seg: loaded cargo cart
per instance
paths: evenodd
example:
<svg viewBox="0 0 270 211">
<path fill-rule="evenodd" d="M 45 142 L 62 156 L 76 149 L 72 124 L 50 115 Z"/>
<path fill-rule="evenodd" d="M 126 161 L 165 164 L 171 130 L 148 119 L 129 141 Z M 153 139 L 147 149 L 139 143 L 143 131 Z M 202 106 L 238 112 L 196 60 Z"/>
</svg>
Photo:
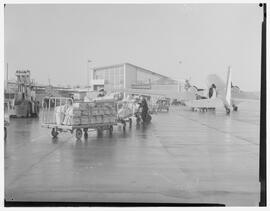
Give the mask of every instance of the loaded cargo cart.
<svg viewBox="0 0 270 211">
<path fill-rule="evenodd" d="M 169 110 L 170 102 L 169 98 L 159 98 L 161 99 L 157 100 L 156 105 L 157 103 L 157 112 L 159 112 L 164 111 L 164 110 L 168 112 Z"/>
<path fill-rule="evenodd" d="M 123 125 L 123 130 L 125 130 L 127 121 L 129 123 L 129 127 L 133 126 L 132 125 L 132 117 L 134 116 L 133 109 L 133 105 L 127 101 L 119 101 L 117 105 L 117 122 Z"/>
<path fill-rule="evenodd" d="M 43 99 L 42 104 L 41 123 L 42 127 L 52 128 L 51 135 L 55 138 L 61 132 L 69 132 L 73 133 L 75 130 L 75 135 L 77 139 L 81 138 L 84 131 L 84 136 L 87 137 L 88 135 L 88 129 L 92 129 L 97 130 L 98 134 L 102 134 L 103 130 L 108 130 L 111 134 L 113 130 L 113 125 L 117 125 L 117 109 L 115 101 L 112 99 L 106 99 L 94 100 L 90 102 L 73 102 L 72 98 L 52 97 L 48 97 Z"/>
</svg>

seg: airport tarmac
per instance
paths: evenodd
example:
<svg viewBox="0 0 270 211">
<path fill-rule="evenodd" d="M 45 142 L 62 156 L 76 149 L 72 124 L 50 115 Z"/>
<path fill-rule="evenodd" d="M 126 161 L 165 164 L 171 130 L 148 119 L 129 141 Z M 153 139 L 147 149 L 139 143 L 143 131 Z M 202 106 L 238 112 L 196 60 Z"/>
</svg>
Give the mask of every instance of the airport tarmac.
<svg viewBox="0 0 270 211">
<path fill-rule="evenodd" d="M 48 129 L 40 127 L 39 119 L 11 119 L 11 123 L 8 129 L 8 136 L 5 146 L 5 200 L 10 201 L 21 201 L 108 202 L 198 203 L 220 203 L 229 206 L 258 206 L 260 189 L 259 182 L 259 104 L 245 105 L 239 105 L 239 111 L 227 116 L 223 109 L 212 112 L 201 113 L 188 111 L 185 107 L 171 107 L 169 113 L 160 113 L 153 116 L 151 124 L 145 127 L 138 127 L 134 124 L 131 129 L 127 128 L 124 134 L 120 127 L 115 127 L 112 136 L 106 133 L 101 137 L 97 137 L 96 132 L 90 132 L 87 140 L 77 141 L 73 135 L 66 133 L 60 134 L 57 140 L 53 140 Z"/>
</svg>

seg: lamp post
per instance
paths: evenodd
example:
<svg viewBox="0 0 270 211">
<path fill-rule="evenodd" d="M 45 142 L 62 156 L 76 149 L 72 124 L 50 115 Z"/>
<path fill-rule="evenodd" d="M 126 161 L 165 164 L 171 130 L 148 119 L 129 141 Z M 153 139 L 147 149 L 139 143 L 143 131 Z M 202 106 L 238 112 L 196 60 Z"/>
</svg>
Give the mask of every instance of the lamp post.
<svg viewBox="0 0 270 211">
<path fill-rule="evenodd" d="M 180 80 L 178 80 L 178 92 L 180 92 L 181 91 L 180 86 Z M 179 62 L 178 60 L 179 65 L 183 64 L 182 63 L 181 59 Z"/>
<path fill-rule="evenodd" d="M 87 65 L 87 82 L 88 92 L 89 90 L 89 86 L 90 84 L 89 85 L 90 77 L 89 73 L 90 69 L 90 63 L 93 62 L 89 59 L 88 58 Z"/>
</svg>

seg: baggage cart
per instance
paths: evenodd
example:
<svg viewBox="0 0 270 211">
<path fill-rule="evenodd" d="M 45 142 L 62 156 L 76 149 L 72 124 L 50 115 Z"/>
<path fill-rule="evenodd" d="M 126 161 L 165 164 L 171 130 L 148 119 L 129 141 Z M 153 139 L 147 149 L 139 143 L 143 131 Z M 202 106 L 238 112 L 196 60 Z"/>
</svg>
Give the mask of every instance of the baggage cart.
<svg viewBox="0 0 270 211">
<path fill-rule="evenodd" d="M 123 118 L 118 117 L 117 119 L 117 123 L 119 123 L 123 125 L 123 130 L 127 129 L 126 128 L 126 124 L 128 123 L 130 128 L 131 126 L 132 128 L 132 120 L 133 114 L 129 115 Z"/>
<path fill-rule="evenodd" d="M 169 98 L 162 98 L 158 100 L 156 104 L 157 104 L 157 111 L 160 112 L 164 111 L 168 112 L 169 110 L 170 103 L 169 102 Z"/>
<path fill-rule="evenodd" d="M 104 130 L 108 130 L 111 135 L 113 131 L 113 126 L 117 124 L 116 105 L 114 102 L 113 108 L 116 111 L 106 119 L 101 119 L 107 114 L 103 113 L 96 113 L 90 115 L 94 120 L 97 116 L 101 118 L 100 122 L 93 121 L 86 124 L 77 123 L 73 122 L 73 124 L 68 125 L 61 123 L 57 122 L 55 116 L 55 108 L 57 107 L 66 105 L 68 101 L 71 101 L 73 105 L 73 98 L 55 97 L 47 97 L 42 100 L 41 122 L 41 126 L 51 129 L 51 133 L 52 137 L 56 138 L 60 132 L 70 132 L 72 135 L 75 131 L 75 135 L 77 139 L 81 139 L 84 131 L 85 139 L 88 135 L 88 129 L 96 130 L 98 134 L 101 134 Z M 94 104 L 97 102 L 88 102 Z M 86 103 L 85 101 L 80 103 Z M 103 102 L 98 102 L 101 103 Z"/>
<path fill-rule="evenodd" d="M 130 113 L 128 113 L 124 115 L 117 115 L 117 123 L 118 123 L 122 124 L 123 128 L 124 131 L 126 128 L 126 124 L 128 123 L 130 128 L 131 126 L 132 128 L 132 117 L 134 116 L 133 111 L 133 109 L 129 108 L 127 109 L 130 109 Z M 119 112 L 120 109 L 124 106 L 129 107 L 127 106 L 129 102 L 125 101 L 119 101 L 117 105 L 117 111 Z"/>
</svg>

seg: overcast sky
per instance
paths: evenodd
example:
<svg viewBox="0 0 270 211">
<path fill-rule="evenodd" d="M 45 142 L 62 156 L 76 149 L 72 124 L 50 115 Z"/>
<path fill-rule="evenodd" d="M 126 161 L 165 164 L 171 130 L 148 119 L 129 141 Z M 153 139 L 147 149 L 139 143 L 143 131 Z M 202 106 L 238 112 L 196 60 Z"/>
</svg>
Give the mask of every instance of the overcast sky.
<svg viewBox="0 0 270 211">
<path fill-rule="evenodd" d="M 87 59 L 93 60 L 92 66 L 96 67 L 120 63 L 128 62 L 176 79 L 187 78 L 191 77 L 191 82 L 195 85 L 203 87 L 205 83 L 205 79 L 208 74 L 217 74 L 225 80 L 228 65 L 232 65 L 232 81 L 243 90 L 260 90 L 260 61 L 262 8 L 255 4 L 209 4 L 135 5 L 65 5 L 7 5 L 5 9 L 5 61 L 9 66 L 9 78 L 14 78 L 16 69 L 30 69 L 33 78 L 40 82 L 47 83 L 49 77 L 54 85 L 60 84 L 81 85 L 87 85 Z"/>
</svg>

